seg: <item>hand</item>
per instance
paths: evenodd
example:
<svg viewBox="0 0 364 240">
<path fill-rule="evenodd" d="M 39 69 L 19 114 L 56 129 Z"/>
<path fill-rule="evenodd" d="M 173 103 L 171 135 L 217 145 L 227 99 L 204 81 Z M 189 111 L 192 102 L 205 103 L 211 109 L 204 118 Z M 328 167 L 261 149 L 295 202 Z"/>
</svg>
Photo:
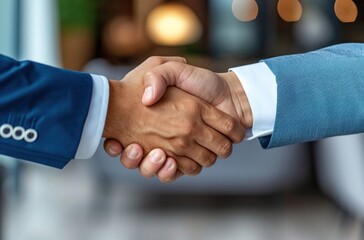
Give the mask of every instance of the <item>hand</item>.
<svg viewBox="0 0 364 240">
<path fill-rule="evenodd" d="M 182 176 L 181 172 L 176 171 L 177 167 L 176 160 L 169 157 L 167 159 L 165 152 L 161 149 L 154 149 L 143 158 L 143 149 L 140 145 L 136 144 L 131 144 L 125 148 L 123 152 L 123 146 L 117 140 L 113 139 L 106 139 L 104 142 L 104 149 L 110 156 L 115 157 L 121 154 L 120 161 L 123 166 L 129 169 L 134 169 L 138 168 L 142 176 L 149 178 L 156 175 L 160 181 L 166 183 L 175 181 L 178 178 Z M 152 162 L 152 158 L 155 159 Z"/>
<path fill-rule="evenodd" d="M 123 166 L 129 169 L 134 169 L 138 168 L 141 175 L 147 178 L 156 175 L 160 181 L 165 183 L 175 181 L 179 177 L 184 175 L 176 171 L 177 167 L 175 159 L 171 158 L 167 158 L 165 152 L 162 150 L 157 148 L 150 152 L 143 158 L 144 153 L 143 149 L 140 145 L 135 143 L 131 144 L 124 149 L 120 142 L 114 139 L 105 139 L 104 144 L 104 149 L 107 154 L 112 157 L 120 156 L 120 161 Z M 146 61 L 149 61 L 152 68 L 170 61 L 185 63 L 187 61 L 181 57 L 151 57 Z M 150 69 L 145 69 L 146 71 Z"/>
<path fill-rule="evenodd" d="M 189 65 L 184 62 L 173 62 L 171 61 L 156 67 L 146 73 L 144 80 L 145 91 L 142 100 L 144 105 L 150 106 L 157 102 L 162 97 L 168 86 L 175 86 L 181 89 L 206 101 L 217 108 L 227 113 L 237 119 L 246 128 L 252 128 L 253 118 L 249 103 L 244 90 L 238 78 L 233 72 L 217 73 L 201 68 L 196 67 Z"/>
<path fill-rule="evenodd" d="M 168 86 L 176 86 L 205 100 L 238 119 L 248 129 L 252 126 L 253 118 L 249 104 L 243 88 L 239 80 L 233 72 L 222 73 L 218 74 L 210 71 L 185 64 L 185 62 L 175 62 L 171 61 L 154 68 L 145 75 L 144 80 L 145 92 L 143 96 L 143 103 L 148 106 L 153 104 L 159 100 L 163 95 Z M 152 162 L 147 158 L 142 161 L 140 159 L 132 159 L 123 153 L 122 161 L 124 165 L 127 164 L 133 167 L 148 168 L 152 172 L 156 173 L 162 182 L 172 181 L 177 179 L 164 171 L 165 166 L 152 164 Z M 112 147 L 118 147 L 119 144 L 115 141 L 109 141 L 105 146 Z M 169 159 L 168 164 L 172 163 L 173 159 Z M 159 152 L 161 158 L 164 152 Z"/>
<path fill-rule="evenodd" d="M 244 129 L 232 117 L 217 110 L 199 99 L 188 94 L 180 90 L 171 88 L 159 102 L 153 106 L 148 108 L 142 105 L 140 101 L 143 93 L 143 77 L 147 69 L 156 65 L 154 60 L 148 60 L 126 76 L 122 82 L 110 81 L 110 99 L 107 119 L 103 136 L 109 138 L 113 138 L 119 141 L 124 146 L 135 142 L 142 143 L 143 148 L 148 152 L 155 148 L 160 147 L 170 156 L 176 159 L 178 168 L 185 174 L 192 175 L 198 174 L 202 166 L 210 166 L 216 161 L 216 155 L 222 157 L 227 157 L 231 151 L 231 142 L 224 135 L 230 136 L 233 141 L 241 141 L 244 135 Z"/>
</svg>

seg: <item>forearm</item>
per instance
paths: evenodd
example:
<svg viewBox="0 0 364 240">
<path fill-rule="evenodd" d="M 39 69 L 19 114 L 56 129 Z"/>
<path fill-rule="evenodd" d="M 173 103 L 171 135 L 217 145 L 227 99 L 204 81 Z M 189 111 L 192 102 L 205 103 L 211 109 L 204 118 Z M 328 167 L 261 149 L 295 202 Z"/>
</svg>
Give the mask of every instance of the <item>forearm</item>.
<svg viewBox="0 0 364 240">
<path fill-rule="evenodd" d="M 1 125 L 5 124 L 9 124 L 13 127 L 19 126 L 25 129 L 33 129 L 37 132 L 37 136 L 36 140 L 30 143 L 26 143 L 23 139 L 15 140 L 14 137 L 4 138 L 0 138 L 0 153 L 41 163 L 58 167 L 62 167 L 71 159 L 75 156 L 85 120 L 87 116 L 92 92 L 92 79 L 89 74 L 74 72 L 55 68 L 41 64 L 28 61 L 23 62 L 19 62 L 4 56 L 0 56 L 0 119 Z"/>
<path fill-rule="evenodd" d="M 277 91 L 277 115 L 275 123 L 274 131 L 271 137 L 262 139 L 263 146 L 268 148 L 302 142 L 317 140 L 326 137 L 364 132 L 364 106 L 363 108 L 364 96 L 363 92 L 364 86 L 364 44 L 342 44 L 312 52 L 264 60 L 269 67 L 276 76 L 278 88 Z"/>
</svg>

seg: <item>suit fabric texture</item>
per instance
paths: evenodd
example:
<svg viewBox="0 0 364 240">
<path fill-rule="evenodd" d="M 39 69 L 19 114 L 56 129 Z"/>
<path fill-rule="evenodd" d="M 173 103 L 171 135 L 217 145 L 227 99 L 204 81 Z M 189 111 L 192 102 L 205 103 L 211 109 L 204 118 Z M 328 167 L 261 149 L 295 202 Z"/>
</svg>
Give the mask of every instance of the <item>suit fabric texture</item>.
<svg viewBox="0 0 364 240">
<path fill-rule="evenodd" d="M 20 62 L 7 57 L 0 55 L 0 124 L 2 128 L 0 134 L 0 154 L 2 154 L 59 168 L 63 168 L 76 154 L 83 128 L 88 112 L 91 99 L 93 86 L 92 77 L 88 74 L 64 70 L 29 61 Z"/>
<path fill-rule="evenodd" d="M 303 142 L 311 141 L 333 136 L 344 135 L 364 132 L 364 44 L 356 43 L 345 43 L 302 54 L 290 55 L 263 60 L 275 75 L 277 84 L 277 108 L 275 124 L 272 135 L 260 138 L 261 145 L 265 148 L 270 148 Z"/>
</svg>

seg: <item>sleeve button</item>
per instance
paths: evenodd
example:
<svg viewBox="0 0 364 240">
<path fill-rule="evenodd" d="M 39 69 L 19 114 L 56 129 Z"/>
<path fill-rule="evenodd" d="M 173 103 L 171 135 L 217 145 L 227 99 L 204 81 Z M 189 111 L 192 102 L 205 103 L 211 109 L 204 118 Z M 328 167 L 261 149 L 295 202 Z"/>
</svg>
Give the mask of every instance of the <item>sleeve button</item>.
<svg viewBox="0 0 364 240">
<path fill-rule="evenodd" d="M 13 134 L 12 135 L 13 139 L 18 140 L 22 140 L 24 137 L 25 130 L 24 128 L 20 126 L 16 126 L 13 130 Z"/>
<path fill-rule="evenodd" d="M 38 135 L 36 130 L 32 129 L 28 129 L 25 131 L 24 138 L 25 141 L 30 143 L 35 141 L 36 140 Z"/>
<path fill-rule="evenodd" d="M 3 124 L 2 126 L 1 124 L 0 131 L 0 136 L 4 138 L 10 138 L 12 135 L 13 131 L 13 127 L 9 124 Z"/>
</svg>

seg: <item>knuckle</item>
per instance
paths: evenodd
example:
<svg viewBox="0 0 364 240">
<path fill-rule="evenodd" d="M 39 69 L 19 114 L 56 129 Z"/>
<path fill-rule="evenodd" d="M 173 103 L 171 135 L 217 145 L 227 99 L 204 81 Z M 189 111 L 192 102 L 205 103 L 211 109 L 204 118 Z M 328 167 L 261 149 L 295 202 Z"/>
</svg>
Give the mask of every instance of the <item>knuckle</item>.
<svg viewBox="0 0 364 240">
<path fill-rule="evenodd" d="M 191 165 L 186 168 L 185 173 L 187 175 L 191 176 L 195 176 L 199 174 L 202 171 L 202 167 L 198 164 L 194 162 Z"/>
<path fill-rule="evenodd" d="M 190 114 L 194 114 L 199 113 L 200 115 L 201 108 L 201 104 L 199 100 L 196 98 L 192 97 L 190 98 L 184 98 L 183 101 L 179 102 L 181 103 L 181 105 L 180 107 L 184 110 L 190 113 Z"/>
<path fill-rule="evenodd" d="M 214 142 L 215 140 L 215 135 L 209 131 L 206 131 L 204 135 L 204 138 L 206 142 Z"/>
<path fill-rule="evenodd" d="M 211 153 L 209 153 L 209 155 L 208 153 L 204 159 L 203 166 L 204 167 L 210 167 L 214 165 L 216 161 L 217 157 L 215 154 Z"/>
<path fill-rule="evenodd" d="M 187 118 L 185 121 L 181 121 L 181 127 L 182 135 L 184 136 L 188 136 L 192 134 L 197 127 L 197 125 L 198 125 L 196 121 L 187 120 Z"/>
<path fill-rule="evenodd" d="M 227 119 L 224 122 L 224 128 L 227 133 L 232 133 L 234 129 L 235 125 L 235 123 L 233 119 L 231 118 Z"/>
<path fill-rule="evenodd" d="M 223 142 L 220 147 L 220 152 L 219 156 L 223 158 L 227 158 L 231 154 L 232 150 L 232 143 L 229 141 L 227 140 Z"/>
<path fill-rule="evenodd" d="M 187 139 L 185 138 L 181 138 L 177 141 L 176 148 L 176 152 L 181 153 L 183 153 L 185 150 L 186 149 L 188 148 L 189 144 Z"/>
</svg>

